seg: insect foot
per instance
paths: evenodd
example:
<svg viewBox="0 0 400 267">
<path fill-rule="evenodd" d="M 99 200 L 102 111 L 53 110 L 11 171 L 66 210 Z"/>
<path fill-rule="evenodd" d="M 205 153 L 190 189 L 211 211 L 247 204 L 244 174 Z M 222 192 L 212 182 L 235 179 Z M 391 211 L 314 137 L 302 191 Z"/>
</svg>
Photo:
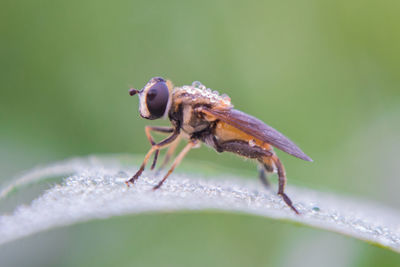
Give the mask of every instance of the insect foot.
<svg viewBox="0 0 400 267">
<path fill-rule="evenodd" d="M 298 215 L 300 215 L 300 214 L 297 210 L 293 205 L 292 202 L 288 196 L 284 193 L 279 193 L 279 196 L 280 194 L 286 204 Z"/>
<path fill-rule="evenodd" d="M 125 181 L 125 183 L 129 188 L 130 186 L 131 183 L 133 185 L 135 181 L 139 178 L 142 173 L 144 169 L 145 168 L 140 168 L 132 178 L 128 179 L 130 180 Z"/>
</svg>

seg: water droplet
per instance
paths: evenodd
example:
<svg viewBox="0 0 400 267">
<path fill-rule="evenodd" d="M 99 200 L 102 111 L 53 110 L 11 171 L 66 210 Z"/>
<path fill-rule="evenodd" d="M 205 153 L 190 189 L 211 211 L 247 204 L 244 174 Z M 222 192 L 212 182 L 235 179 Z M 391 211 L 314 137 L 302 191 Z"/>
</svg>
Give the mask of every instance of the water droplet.
<svg viewBox="0 0 400 267">
<path fill-rule="evenodd" d="M 250 140 L 248 142 L 251 147 L 253 147 L 257 144 L 256 143 L 254 139 Z"/>
<path fill-rule="evenodd" d="M 229 101 L 231 100 L 229 96 L 226 94 L 222 94 L 221 96 L 224 100 Z"/>
<path fill-rule="evenodd" d="M 315 205 L 312 209 L 313 211 L 318 212 L 320 211 L 320 208 L 316 206 Z"/>
<path fill-rule="evenodd" d="M 200 81 L 194 81 L 192 84 L 193 87 L 198 88 L 203 85 L 202 84 Z"/>
</svg>

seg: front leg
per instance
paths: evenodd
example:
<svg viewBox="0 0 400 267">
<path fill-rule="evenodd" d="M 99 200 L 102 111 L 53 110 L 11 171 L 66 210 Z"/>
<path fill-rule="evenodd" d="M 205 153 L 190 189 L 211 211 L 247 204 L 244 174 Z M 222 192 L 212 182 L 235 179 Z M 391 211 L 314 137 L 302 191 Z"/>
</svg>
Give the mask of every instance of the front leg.
<svg viewBox="0 0 400 267">
<path fill-rule="evenodd" d="M 154 139 L 153 138 L 151 134 L 152 131 L 156 132 L 165 133 L 172 133 L 174 130 L 175 129 L 171 127 L 153 126 L 146 126 L 145 128 L 145 132 L 148 139 L 152 146 L 155 145 Z M 150 169 L 153 170 L 156 164 L 159 154 L 159 150 L 156 150 L 155 153 L 154 157 L 153 162 Z"/>
<path fill-rule="evenodd" d="M 179 130 L 175 129 L 172 135 L 162 141 L 157 144 L 152 145 L 151 149 L 150 149 L 146 155 L 142 164 L 139 170 L 127 181 L 125 182 L 129 187 L 129 183 L 133 183 L 132 184 L 137 180 L 144 170 L 147 163 L 150 157 L 154 152 L 158 150 L 166 147 L 172 143 L 179 135 Z"/>
</svg>

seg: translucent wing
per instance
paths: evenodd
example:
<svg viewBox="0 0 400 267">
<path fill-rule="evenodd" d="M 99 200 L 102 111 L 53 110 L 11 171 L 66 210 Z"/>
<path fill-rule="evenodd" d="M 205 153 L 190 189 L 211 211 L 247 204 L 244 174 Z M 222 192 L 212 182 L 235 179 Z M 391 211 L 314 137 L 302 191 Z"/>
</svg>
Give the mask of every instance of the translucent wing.
<svg viewBox="0 0 400 267">
<path fill-rule="evenodd" d="M 302 150 L 289 139 L 279 132 L 258 119 L 245 113 L 235 109 L 222 110 L 216 109 L 210 109 L 205 107 L 201 107 L 200 111 L 206 114 L 211 115 L 224 122 L 264 142 L 268 143 L 281 150 L 287 153 L 306 161 L 312 161 L 312 159 L 305 154 Z"/>
</svg>

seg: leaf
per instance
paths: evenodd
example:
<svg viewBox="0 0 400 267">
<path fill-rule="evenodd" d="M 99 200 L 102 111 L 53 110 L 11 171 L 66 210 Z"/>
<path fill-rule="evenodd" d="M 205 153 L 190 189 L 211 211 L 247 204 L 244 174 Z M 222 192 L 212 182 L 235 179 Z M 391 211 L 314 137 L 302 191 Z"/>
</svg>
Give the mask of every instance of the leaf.
<svg viewBox="0 0 400 267">
<path fill-rule="evenodd" d="M 80 222 L 138 213 L 174 211 L 189 211 L 213 210 L 236 213 L 244 213 L 292 222 L 343 234 L 369 242 L 400 252 L 400 216 L 397 211 L 369 202 L 292 186 L 287 187 L 287 191 L 301 215 L 294 214 L 274 192 L 266 190 L 255 181 L 247 181 L 231 175 L 209 179 L 191 174 L 173 174 L 159 190 L 153 192 L 152 188 L 161 178 L 150 172 L 145 172 L 135 185 L 128 188 L 124 182 L 136 169 L 126 164 L 129 157 L 120 156 L 106 157 L 93 156 L 86 158 L 79 158 L 56 163 L 46 167 L 38 168 L 26 173 L 0 190 L 0 201 L 4 201 L 12 192 L 47 178 L 71 174 L 60 184 L 55 184 L 36 198 L 28 205 L 20 205 L 10 214 L 1 214 L 0 219 L 0 245 L 5 243 L 43 231 Z"/>
</svg>

